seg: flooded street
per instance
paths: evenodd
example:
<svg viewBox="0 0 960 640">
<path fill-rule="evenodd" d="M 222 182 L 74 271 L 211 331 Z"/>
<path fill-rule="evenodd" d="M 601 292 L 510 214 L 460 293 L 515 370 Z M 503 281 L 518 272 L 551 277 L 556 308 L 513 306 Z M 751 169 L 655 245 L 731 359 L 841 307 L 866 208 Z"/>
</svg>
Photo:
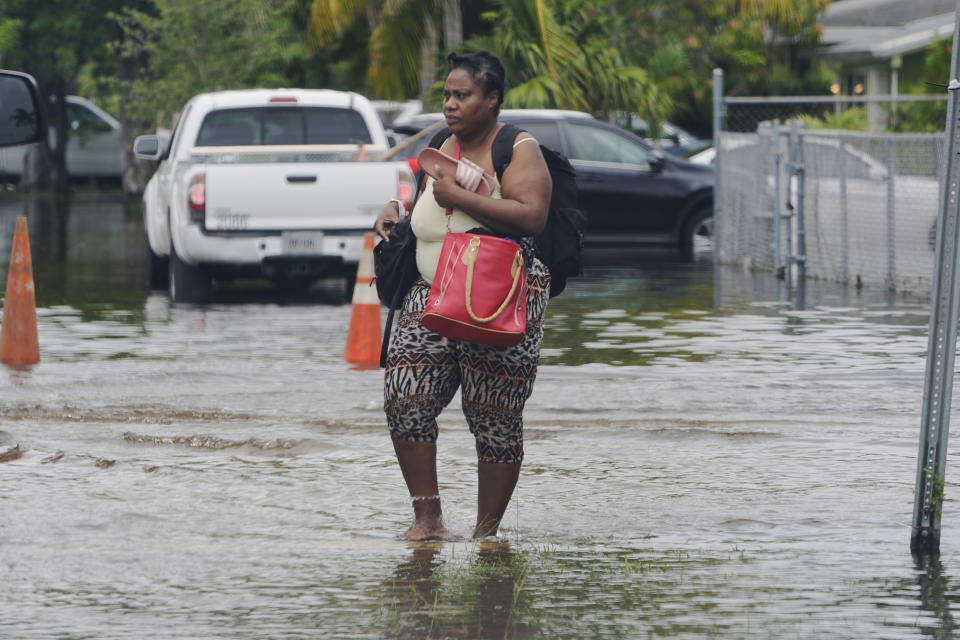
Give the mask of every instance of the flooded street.
<svg viewBox="0 0 960 640">
<path fill-rule="evenodd" d="M 172 306 L 165 294 L 147 291 L 142 223 L 112 193 L 75 196 L 67 215 L 47 205 L 29 205 L 41 358 L 30 371 L 0 370 L 0 450 L 19 443 L 23 457 L 0 465 L 0 637 L 7 638 L 847 638 L 950 638 L 960 614 L 960 519 L 957 444 L 949 456 L 940 561 L 917 565 L 909 552 L 929 301 L 820 283 L 810 283 L 801 304 L 770 276 L 630 252 L 592 252 L 589 271 L 550 304 L 540 375 L 525 415 L 525 464 L 498 542 L 472 543 L 476 482 L 475 448 L 456 399 L 440 419 L 439 472 L 447 524 L 461 539 L 452 543 L 410 544 L 396 538 L 411 523 L 410 505 L 384 422 L 381 370 L 352 370 L 342 358 L 352 308 L 337 281 L 294 298 L 260 286 L 221 292 L 206 306 Z M 0 272 L 5 280 L 14 220 L 27 206 L 6 192 L 0 202 Z"/>
</svg>

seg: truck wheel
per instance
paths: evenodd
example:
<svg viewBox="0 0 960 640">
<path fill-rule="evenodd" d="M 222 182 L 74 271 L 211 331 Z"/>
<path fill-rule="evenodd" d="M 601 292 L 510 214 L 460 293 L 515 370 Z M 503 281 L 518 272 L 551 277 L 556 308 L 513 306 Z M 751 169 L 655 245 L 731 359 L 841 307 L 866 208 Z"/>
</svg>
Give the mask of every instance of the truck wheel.
<svg viewBox="0 0 960 640">
<path fill-rule="evenodd" d="M 169 258 L 159 256 L 151 248 L 148 240 L 146 249 L 148 257 L 148 286 L 150 290 L 164 290 L 169 288 Z"/>
<path fill-rule="evenodd" d="M 344 297 L 346 302 L 349 303 L 352 301 L 356 282 L 356 271 L 348 275 L 344 276 Z"/>
<path fill-rule="evenodd" d="M 705 207 L 697 210 L 692 214 L 684 225 L 680 237 L 680 258 L 687 262 L 693 262 L 702 252 L 713 250 L 713 212 L 712 207 Z"/>
<path fill-rule="evenodd" d="M 203 303 L 208 299 L 211 286 L 211 276 L 202 269 L 186 263 L 179 257 L 171 242 L 171 247 L 169 263 L 169 290 L 171 301 L 175 303 L 182 302 Z"/>
</svg>

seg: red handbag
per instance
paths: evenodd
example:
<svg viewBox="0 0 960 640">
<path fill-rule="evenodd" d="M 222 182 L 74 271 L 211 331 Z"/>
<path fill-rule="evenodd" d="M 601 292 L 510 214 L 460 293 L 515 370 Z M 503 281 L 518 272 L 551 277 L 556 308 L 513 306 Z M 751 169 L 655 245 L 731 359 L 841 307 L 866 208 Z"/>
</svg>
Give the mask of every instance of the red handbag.
<svg viewBox="0 0 960 640">
<path fill-rule="evenodd" d="M 522 247 L 515 241 L 506 238 L 474 233 L 457 233 L 447 232 L 422 321 L 423 327 L 449 338 L 496 346 L 513 346 L 521 342 L 526 332 L 527 289 L 527 272 Z"/>
</svg>

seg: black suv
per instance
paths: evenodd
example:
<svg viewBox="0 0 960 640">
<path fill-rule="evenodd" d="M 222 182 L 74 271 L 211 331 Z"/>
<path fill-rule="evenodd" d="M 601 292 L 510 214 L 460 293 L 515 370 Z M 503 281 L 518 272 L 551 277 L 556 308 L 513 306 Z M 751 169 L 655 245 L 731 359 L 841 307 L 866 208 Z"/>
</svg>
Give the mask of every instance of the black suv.
<svg viewBox="0 0 960 640">
<path fill-rule="evenodd" d="M 701 250 L 712 248 L 713 214 L 713 168 L 688 162 L 664 153 L 639 137 L 614 125 L 598 121 L 588 114 L 574 111 L 532 110 L 502 110 L 499 120 L 514 124 L 528 131 L 542 144 L 558 151 L 569 158 L 576 171 L 580 207 L 588 216 L 585 240 L 588 244 L 638 244 L 676 247 L 684 259 L 692 259 Z M 442 119 L 441 113 L 415 115 L 404 123 L 392 126 L 399 134 L 412 134 Z M 406 148 L 402 155 L 413 158 L 429 142 L 429 134 Z"/>
</svg>

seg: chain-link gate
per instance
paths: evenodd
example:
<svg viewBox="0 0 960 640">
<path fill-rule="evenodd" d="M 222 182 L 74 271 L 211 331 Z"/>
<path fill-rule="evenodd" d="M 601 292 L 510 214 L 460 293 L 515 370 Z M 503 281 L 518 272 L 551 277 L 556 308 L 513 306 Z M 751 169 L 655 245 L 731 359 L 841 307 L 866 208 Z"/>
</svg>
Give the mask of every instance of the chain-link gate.
<svg viewBox="0 0 960 640">
<path fill-rule="evenodd" d="M 718 212 L 714 244 L 717 262 L 739 264 L 796 278 L 810 277 L 873 287 L 882 286 L 900 291 L 928 292 L 931 286 L 939 192 L 938 177 L 941 163 L 946 100 L 945 96 L 886 96 L 856 99 L 827 97 L 719 98 L 719 130 L 715 137 Z M 844 120 L 865 123 L 871 131 L 856 131 L 822 128 Z M 906 129 L 938 131 L 934 133 L 906 133 Z M 849 117 L 851 108 L 860 110 Z"/>
</svg>

